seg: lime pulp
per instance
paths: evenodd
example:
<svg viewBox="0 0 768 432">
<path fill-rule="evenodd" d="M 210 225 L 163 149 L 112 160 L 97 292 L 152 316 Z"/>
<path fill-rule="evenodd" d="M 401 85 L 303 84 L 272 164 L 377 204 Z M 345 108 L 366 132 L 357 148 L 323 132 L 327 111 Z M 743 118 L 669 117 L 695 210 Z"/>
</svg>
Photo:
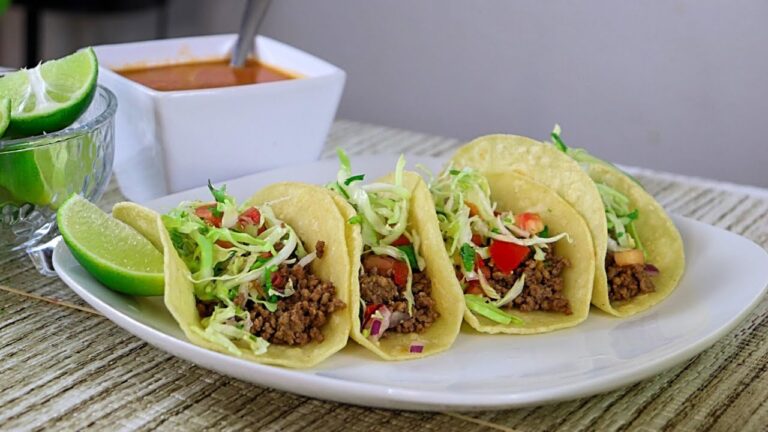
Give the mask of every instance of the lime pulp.
<svg viewBox="0 0 768 432">
<path fill-rule="evenodd" d="M 128 225 L 113 218 L 79 195 L 74 195 L 62 204 L 57 213 L 57 222 L 63 238 L 76 260 L 96 279 L 109 288 L 126 294 L 143 296 L 163 295 L 163 255 L 144 237 Z"/>
<path fill-rule="evenodd" d="M 48 61 L 31 69 L 23 69 L 0 77 L 0 98 L 11 98 L 11 113 L 9 125 L 5 132 L 7 136 L 18 137 L 31 136 L 62 129 L 73 123 L 86 109 L 94 96 L 98 74 L 98 61 L 92 48 L 85 48 L 75 53 L 57 60 Z"/>
</svg>

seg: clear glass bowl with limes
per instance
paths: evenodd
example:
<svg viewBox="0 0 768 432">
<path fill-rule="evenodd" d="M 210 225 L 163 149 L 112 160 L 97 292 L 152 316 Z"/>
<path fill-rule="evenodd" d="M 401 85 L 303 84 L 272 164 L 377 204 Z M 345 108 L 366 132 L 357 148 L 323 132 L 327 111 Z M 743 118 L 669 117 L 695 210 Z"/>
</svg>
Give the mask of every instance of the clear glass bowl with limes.
<svg viewBox="0 0 768 432">
<path fill-rule="evenodd" d="M 110 90 L 96 85 L 97 65 L 91 51 L 82 50 L 67 64 L 64 59 L 47 63 L 16 75 L 12 72 L 0 78 L 0 111 L 3 107 L 3 95 L 9 95 L 13 102 L 5 135 L 0 138 L 0 256 L 35 246 L 54 229 L 57 208 L 71 195 L 77 193 L 92 201 L 98 200 L 104 192 L 111 174 L 114 150 L 114 118 L 117 107 L 116 97 Z M 55 132 L 24 136 L 37 128 L 46 130 L 46 123 L 56 122 Z M 0 112 L 0 128 L 4 123 Z"/>
</svg>

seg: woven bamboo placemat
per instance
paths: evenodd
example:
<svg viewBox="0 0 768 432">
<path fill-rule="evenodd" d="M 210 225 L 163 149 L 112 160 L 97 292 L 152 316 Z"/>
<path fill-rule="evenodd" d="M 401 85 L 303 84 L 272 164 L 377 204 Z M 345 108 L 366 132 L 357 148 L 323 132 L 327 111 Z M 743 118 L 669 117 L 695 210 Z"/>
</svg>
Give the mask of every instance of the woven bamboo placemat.
<svg viewBox="0 0 768 432">
<path fill-rule="evenodd" d="M 42 278 L 23 255 L 0 258 L 0 430 L 150 430 L 227 430 L 246 429 L 285 430 L 417 430 L 462 431 L 495 430 L 538 431 L 563 430 L 585 431 L 596 430 L 766 430 L 768 423 L 768 302 L 764 299 L 743 323 L 702 354 L 651 379 L 603 395 L 534 408 L 473 413 L 419 413 L 374 409 L 321 401 L 252 385 L 205 370 L 154 348 L 117 327 L 89 307 L 56 278 Z M 668 210 L 738 233 L 768 249 L 768 191 L 637 170 L 636 175 Z M 402 152 L 438 156 L 447 154 L 460 142 L 401 130 L 338 120 L 334 126 L 324 156 L 331 156 L 336 145 L 345 147 L 351 155 Z M 122 198 L 113 181 L 100 203 L 105 210 Z"/>
</svg>

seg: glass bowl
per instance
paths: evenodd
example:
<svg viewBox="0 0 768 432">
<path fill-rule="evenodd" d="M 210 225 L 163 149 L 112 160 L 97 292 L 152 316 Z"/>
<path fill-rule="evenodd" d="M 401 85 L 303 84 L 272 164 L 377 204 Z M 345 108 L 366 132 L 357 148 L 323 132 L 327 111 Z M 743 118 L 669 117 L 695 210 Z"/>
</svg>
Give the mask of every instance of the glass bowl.
<svg viewBox="0 0 768 432">
<path fill-rule="evenodd" d="M 60 131 L 33 137 L 8 140 L 0 140 L 0 256 L 37 245 L 54 227 L 57 208 L 72 194 L 79 193 L 91 201 L 96 201 L 102 196 L 111 175 L 114 151 L 114 121 L 117 105 L 116 96 L 105 87 L 98 86 L 92 102 L 89 107 L 74 124 Z"/>
</svg>

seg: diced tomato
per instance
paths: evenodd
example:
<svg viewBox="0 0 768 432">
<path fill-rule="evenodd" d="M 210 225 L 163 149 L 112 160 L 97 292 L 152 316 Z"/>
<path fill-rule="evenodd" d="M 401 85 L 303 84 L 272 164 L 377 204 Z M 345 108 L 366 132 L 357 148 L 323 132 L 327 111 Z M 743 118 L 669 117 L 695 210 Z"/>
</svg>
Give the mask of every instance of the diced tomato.
<svg viewBox="0 0 768 432">
<path fill-rule="evenodd" d="M 226 249 L 234 247 L 233 246 L 233 244 L 228 241 L 224 240 L 217 240 L 216 243 L 219 246 Z"/>
<path fill-rule="evenodd" d="M 364 325 L 369 319 L 381 306 L 381 304 L 370 304 L 365 307 L 363 323 Z"/>
<path fill-rule="evenodd" d="M 395 259 L 391 257 L 378 255 L 374 254 L 368 254 L 364 256 L 362 264 L 366 272 L 370 272 L 371 270 L 375 268 L 378 270 L 378 274 L 383 275 L 390 271 L 394 267 Z"/>
<path fill-rule="evenodd" d="M 528 212 L 524 212 L 516 215 L 515 220 L 516 225 L 522 229 L 532 234 L 535 234 L 543 231 L 545 226 L 539 214 L 535 213 Z"/>
<path fill-rule="evenodd" d="M 395 260 L 394 265 L 394 273 L 393 275 L 395 284 L 401 287 L 406 286 L 409 270 L 409 266 L 405 261 Z"/>
<path fill-rule="evenodd" d="M 475 245 L 479 246 L 483 246 L 483 242 L 484 243 L 482 235 L 478 234 L 473 234 L 471 238 L 471 240 Z"/>
<path fill-rule="evenodd" d="M 404 235 L 406 234 L 403 234 L 390 244 L 395 247 L 400 246 L 405 246 L 411 244 L 411 241 Z"/>
<path fill-rule="evenodd" d="M 479 282 L 477 281 L 470 281 L 465 289 L 465 294 L 470 294 L 483 295 L 483 292 Z"/>
<path fill-rule="evenodd" d="M 258 209 L 254 207 L 250 207 L 243 211 L 238 217 L 238 223 L 243 227 L 249 225 L 259 225 L 261 216 Z"/>
<path fill-rule="evenodd" d="M 473 203 L 466 201 L 464 203 L 470 210 L 470 217 L 475 216 L 479 214 L 479 210 L 477 206 Z"/>
<path fill-rule="evenodd" d="M 492 240 L 489 249 L 491 258 L 498 270 L 506 274 L 509 274 L 513 271 L 528 257 L 530 250 L 528 247 L 519 245 L 513 243 L 496 240 Z"/>
<path fill-rule="evenodd" d="M 490 279 L 490 270 L 485 264 L 483 260 L 479 254 L 475 254 L 475 266 L 476 270 L 480 271 L 486 279 Z"/>
<path fill-rule="evenodd" d="M 285 284 L 286 282 L 283 277 L 280 273 L 275 272 L 271 274 L 271 283 L 274 288 L 282 288 Z"/>
<path fill-rule="evenodd" d="M 195 209 L 195 214 L 205 222 L 210 225 L 217 227 L 221 227 L 222 216 L 214 216 L 213 210 L 215 209 L 216 205 L 214 204 L 206 204 Z"/>
</svg>

